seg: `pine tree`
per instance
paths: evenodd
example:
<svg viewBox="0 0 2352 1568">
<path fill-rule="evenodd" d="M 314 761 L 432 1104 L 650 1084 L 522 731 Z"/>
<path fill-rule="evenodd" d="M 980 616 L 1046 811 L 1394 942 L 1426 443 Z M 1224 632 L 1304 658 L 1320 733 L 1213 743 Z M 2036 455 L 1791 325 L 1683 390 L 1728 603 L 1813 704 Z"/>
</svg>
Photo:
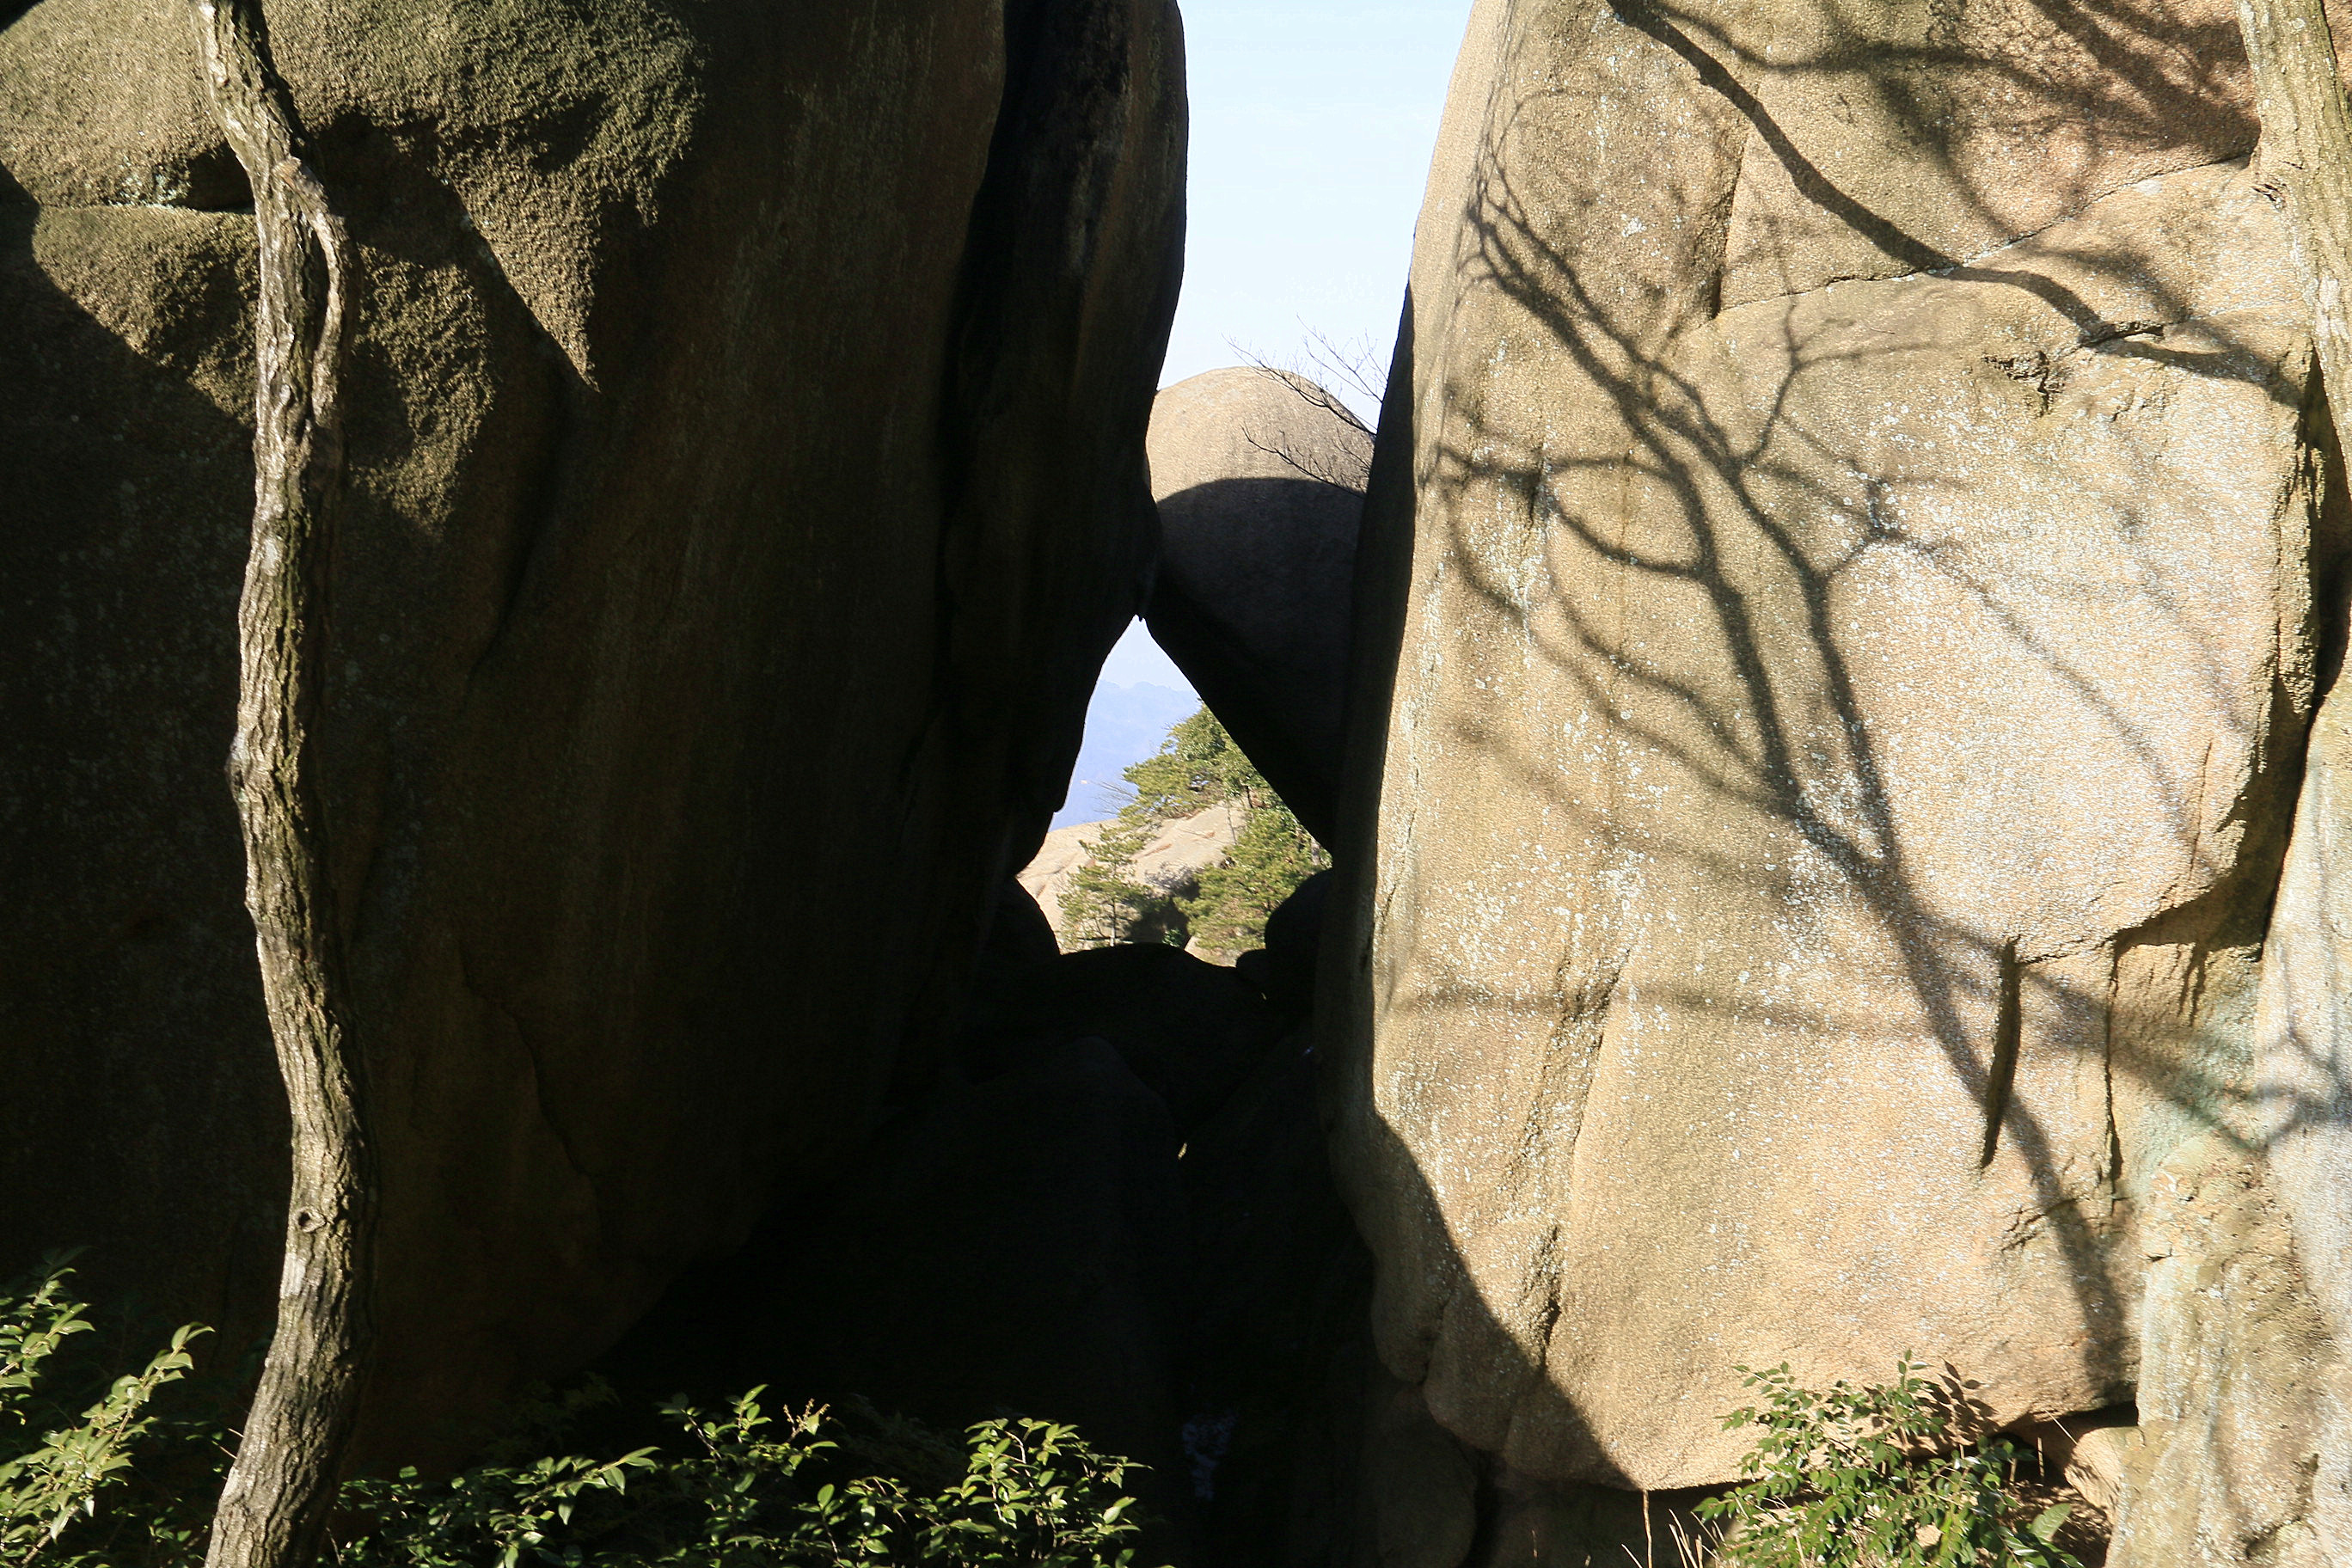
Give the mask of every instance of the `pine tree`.
<svg viewBox="0 0 2352 1568">
<path fill-rule="evenodd" d="M 1124 771 L 1135 795 L 1097 840 L 1061 900 L 1066 939 L 1086 948 L 1160 939 L 1228 961 L 1260 943 L 1267 917 L 1307 878 L 1330 861 L 1206 707 L 1174 726 L 1160 752 Z M 1242 816 L 1234 844 L 1223 863 L 1202 873 L 1194 896 L 1178 900 L 1133 874 L 1132 862 L 1165 822 L 1189 817 L 1223 805 Z"/>
<path fill-rule="evenodd" d="M 1132 861 L 1150 839 L 1154 826 L 1129 806 L 1090 845 L 1088 857 L 1073 873 L 1070 886 L 1060 898 L 1065 940 L 1081 948 L 1095 948 L 1129 942 L 1148 923 L 1166 924 L 1172 907 L 1166 896 L 1132 876 Z"/>
</svg>

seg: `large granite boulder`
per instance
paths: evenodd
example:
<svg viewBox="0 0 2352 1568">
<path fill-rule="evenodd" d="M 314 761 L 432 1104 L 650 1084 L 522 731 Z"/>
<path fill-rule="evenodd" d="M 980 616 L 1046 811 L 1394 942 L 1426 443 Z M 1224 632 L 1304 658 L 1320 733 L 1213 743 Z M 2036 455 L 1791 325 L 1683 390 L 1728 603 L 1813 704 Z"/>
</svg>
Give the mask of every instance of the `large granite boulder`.
<svg viewBox="0 0 2352 1568">
<path fill-rule="evenodd" d="M 1883 1379 L 1904 1352 L 1958 1365 L 2004 1423 L 2126 1405 L 2142 1373 L 2151 1184 L 2177 1148 L 2210 1131 L 2266 1139 L 2256 1070 L 2295 1012 L 2264 946 L 2311 718 L 2343 607 L 2324 595 L 2344 548 L 2307 423 L 2311 353 L 2280 215 L 2244 158 L 2255 140 L 2231 12 L 2206 1 L 2061 17 L 2029 5 L 1715 7 L 1481 0 L 1452 90 L 1366 512 L 1342 878 L 1322 973 L 1345 1183 L 1381 1267 L 1374 1327 L 1384 1361 L 1510 1495 L 1545 1485 L 1662 1490 L 1731 1480 L 1751 1436 L 1722 1430 L 1745 1364 L 1790 1363 L 1803 1380 Z M 2300 1068 L 2306 1178 L 2280 1176 L 2317 1300 L 2341 1295 L 2345 1029 Z M 2301 1016 L 2331 1013 L 2313 967 Z"/>
<path fill-rule="evenodd" d="M 1150 631 L 1311 834 L 1328 842 L 1334 826 L 1353 599 L 1354 560 L 1371 438 L 1333 394 L 1296 374 L 1253 366 L 1199 374 L 1160 393 L 1152 412 L 1149 448 L 1151 480 L 1162 529 L 1161 554 L 1146 615 Z"/>
<path fill-rule="evenodd" d="M 1036 847 L 1069 770 L 1094 670 L 1139 604 L 1154 538 L 1142 442 L 1179 267 L 1184 121 L 1178 22 L 1170 0 L 660 5 L 559 0 L 271 0 L 272 46 L 364 271 L 350 381 L 349 500 L 332 566 L 323 795 L 383 1155 L 382 1338 L 366 1441 L 379 1452 L 444 1436 L 516 1382 L 563 1372 L 613 1339 L 687 1260 L 738 1241 L 780 1179 L 814 1177 L 864 1140 L 886 1081 L 931 1070 L 1002 883 Z M 232 1352 L 267 1325 L 284 1214 L 283 1110 L 260 1006 L 224 763 L 236 688 L 233 618 L 250 510 L 252 227 L 241 177 L 204 104 L 185 7 L 146 0 L 40 0 L 0 30 L 0 455 L 9 525 L 0 544 L 0 705 L 11 736 L 0 778 L 1 1267 L 81 1243 L 94 1289 L 222 1323 Z"/>
</svg>

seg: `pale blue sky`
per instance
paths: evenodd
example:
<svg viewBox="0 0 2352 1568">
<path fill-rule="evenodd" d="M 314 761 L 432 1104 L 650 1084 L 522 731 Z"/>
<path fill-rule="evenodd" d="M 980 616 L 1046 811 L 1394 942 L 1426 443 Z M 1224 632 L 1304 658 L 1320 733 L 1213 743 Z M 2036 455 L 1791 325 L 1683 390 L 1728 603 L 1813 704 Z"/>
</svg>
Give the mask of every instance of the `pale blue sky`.
<svg viewBox="0 0 2352 1568">
<path fill-rule="evenodd" d="M 1416 216 L 1442 112 L 1444 93 L 1466 22 L 1468 0 L 1184 0 L 1192 112 L 1187 273 L 1162 384 L 1236 361 L 1233 344 L 1278 364 L 1297 358 L 1310 329 L 1344 344 L 1366 343 L 1384 366 L 1399 314 Z"/>
<path fill-rule="evenodd" d="M 1450 74 L 1468 15 L 1467 0 L 1183 0 L 1192 111 L 1187 271 L 1161 384 L 1255 357 L 1305 368 L 1311 332 L 1346 347 L 1366 346 L 1374 363 L 1386 366 L 1403 294 L 1412 234 Z M 1192 688 L 1137 626 L 1105 664 L 1104 682 Z"/>
</svg>

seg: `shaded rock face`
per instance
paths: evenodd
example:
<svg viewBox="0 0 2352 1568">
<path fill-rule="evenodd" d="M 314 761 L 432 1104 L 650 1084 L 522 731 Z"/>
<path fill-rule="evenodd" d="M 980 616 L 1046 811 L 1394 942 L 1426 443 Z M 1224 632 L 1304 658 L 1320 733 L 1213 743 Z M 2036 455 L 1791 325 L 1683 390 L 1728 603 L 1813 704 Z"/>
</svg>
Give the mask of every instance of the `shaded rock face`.
<svg viewBox="0 0 2352 1568">
<path fill-rule="evenodd" d="M 1203 373 L 1160 393 L 1154 405 L 1149 446 L 1152 487 L 1162 528 L 1162 547 L 1146 619 L 1153 637 L 1186 674 L 1234 739 L 1311 833 L 1328 843 L 1334 822 L 1351 616 L 1355 550 L 1370 440 L 1330 394 L 1297 376 L 1256 367 Z"/>
<path fill-rule="evenodd" d="M 1236 959 L 1236 967 L 1280 1009 L 1303 1015 L 1311 1011 L 1324 923 L 1334 874 L 1328 868 L 1307 878 L 1267 919 L 1263 950 Z"/>
<path fill-rule="evenodd" d="M 1075 1423 L 1095 1443 L 1150 1464 L 1132 1482 L 1160 1523 L 1140 1549 L 1149 1561 L 1268 1565 L 1342 1560 L 1364 1502 L 1355 1463 L 1371 1360 L 1365 1327 L 1370 1267 L 1329 1177 L 1306 1029 L 1236 973 L 1160 944 L 1127 944 L 988 968 L 957 1047 L 958 1078 L 895 1110 L 871 1142 L 820 1183 L 785 1194 L 740 1254 L 689 1272 L 599 1369 L 649 1398 L 688 1389 L 709 1398 L 762 1383 L 797 1398 L 866 1398 L 945 1428 L 1010 1413 Z"/>
<path fill-rule="evenodd" d="M 275 4 L 274 52 L 361 252 L 360 325 L 350 370 L 349 500 L 331 567 L 324 801 L 382 1144 L 384 1190 L 376 1448 L 436 1441 L 516 1382 L 572 1367 L 615 1335 L 687 1259 L 740 1239 L 778 1178 L 806 1177 L 861 1142 L 887 1077 L 927 1074 L 1001 885 L 1036 846 L 1068 772 L 1094 668 L 1138 604 L 1153 537 L 1141 440 L 1178 272 L 1184 125 L 1178 19 L 1165 0 L 810 5 Z M 5 1260 L 88 1242 L 92 1288 L 226 1325 L 232 1349 L 266 1326 L 284 1200 L 282 1108 L 257 993 L 224 762 L 235 693 L 234 612 L 250 507 L 252 228 L 241 180 L 203 105 L 186 18 L 147 0 L 42 0 L 0 32 L 0 287 L 10 321 L 0 426 L 10 526 L 0 546 L 0 701 L 12 739 L 0 772 L 0 1046 L 12 1077 L 0 1123 Z"/>
<path fill-rule="evenodd" d="M 2280 216 L 2243 163 L 2254 138 L 2226 7 L 1630 7 L 1484 0 L 1454 84 L 1366 511 L 1350 778 L 1320 1006 L 1334 1047 L 1343 1176 L 1381 1268 L 1374 1327 L 1385 1364 L 1512 1483 L 1662 1490 L 1731 1480 L 1747 1440 L 1717 1419 L 1740 1402 L 1737 1364 L 1791 1363 L 1803 1380 L 1885 1379 L 1901 1352 L 1956 1363 L 2005 1422 L 2128 1403 L 2142 1373 L 2143 1216 L 2155 1173 L 2183 1142 L 2219 1126 L 2255 1139 L 2264 938 L 2336 602 L 2339 540 L 2305 425 L 2310 352 Z M 2325 1147 L 2344 1098 L 2303 1094 Z"/>
<path fill-rule="evenodd" d="M 961 1043 L 961 1054 L 973 1074 L 989 1080 L 1034 1054 L 1045 1042 L 1063 1043 L 1097 1034 L 1112 1041 L 1126 1066 L 1161 1101 L 1177 1133 L 1188 1136 L 1231 1098 L 1279 1032 L 1276 1016 L 1255 988 L 1223 967 L 1160 943 L 1122 943 L 1063 955 L 1048 968 L 1022 970 L 1008 984 L 982 986 Z"/>
<path fill-rule="evenodd" d="M 870 1398 L 888 1409 L 920 1411 L 950 1427 L 1013 1410 L 1068 1421 L 1105 1451 L 1133 1457 L 1169 1479 L 1181 1473 L 1177 1374 L 1186 1267 L 1179 1130 L 1166 1105 L 1109 1041 L 1085 1034 L 1031 1054 L 972 1089 L 944 1095 L 883 1132 L 835 1184 L 812 1199 L 784 1241 L 794 1265 L 780 1272 L 750 1317 L 740 1353 L 745 1369 L 788 1369 L 797 1392 Z"/>
</svg>

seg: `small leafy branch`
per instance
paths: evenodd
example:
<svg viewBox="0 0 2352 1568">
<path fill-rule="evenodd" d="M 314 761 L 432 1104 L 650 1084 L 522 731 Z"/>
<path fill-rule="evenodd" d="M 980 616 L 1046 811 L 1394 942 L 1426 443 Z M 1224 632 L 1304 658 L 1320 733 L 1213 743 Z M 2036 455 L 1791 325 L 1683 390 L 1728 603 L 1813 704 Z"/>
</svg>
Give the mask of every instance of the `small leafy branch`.
<svg viewBox="0 0 2352 1568">
<path fill-rule="evenodd" d="M 1787 1363 L 1765 1372 L 1738 1368 L 1762 1399 L 1724 1417 L 1726 1430 L 1759 1426 L 1763 1434 L 1741 1465 L 1748 1480 L 1727 1495 L 1701 1503 L 1697 1513 L 1718 1530 L 1717 1560 L 1747 1568 L 2081 1568 L 2055 1542 L 2071 1511 L 2063 1503 L 2035 1512 L 2018 1492 L 2018 1474 L 2035 1461 L 2003 1437 L 1984 1434 L 1980 1408 L 1954 1372 L 1930 1378 L 1927 1366 L 1905 1356 L 1891 1384 L 1858 1386 L 1841 1380 L 1821 1393 L 1799 1385 Z"/>
<path fill-rule="evenodd" d="M 46 1394 L 69 1340 L 93 1330 L 85 1306 L 67 1291 L 71 1253 L 51 1256 L 34 1278 L 0 1291 L 0 1455 L 15 1456 L 0 1459 L 0 1566 L 20 1568 L 37 1563 L 61 1568 L 102 1563 L 104 1558 L 60 1547 L 67 1531 L 100 1518 L 101 1499 L 124 1490 L 138 1450 L 156 1435 L 159 1420 L 150 1407 L 159 1389 L 184 1377 L 193 1365 L 187 1346 L 205 1330 L 193 1325 L 180 1328 L 142 1370 L 115 1379 L 93 1403 L 79 1411 Z"/>
</svg>

